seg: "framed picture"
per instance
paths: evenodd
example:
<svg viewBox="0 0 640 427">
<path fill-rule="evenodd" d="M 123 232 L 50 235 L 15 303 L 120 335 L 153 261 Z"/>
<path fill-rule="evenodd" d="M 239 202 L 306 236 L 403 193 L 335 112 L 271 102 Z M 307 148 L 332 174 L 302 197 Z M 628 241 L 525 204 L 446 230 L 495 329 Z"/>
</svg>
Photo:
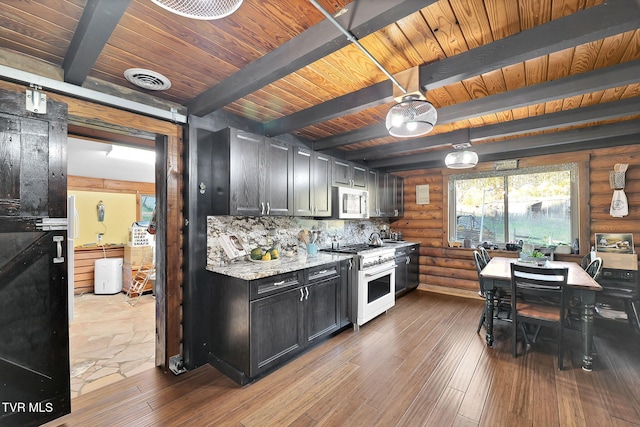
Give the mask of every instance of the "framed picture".
<svg viewBox="0 0 640 427">
<path fill-rule="evenodd" d="M 146 221 L 150 221 L 152 217 L 153 211 L 156 205 L 156 199 L 155 195 L 146 195 L 142 194 L 140 197 L 140 217 L 139 221 L 143 222 Z"/>
<path fill-rule="evenodd" d="M 634 250 L 633 235 L 630 233 L 595 233 L 595 247 L 597 252 L 606 252 L 624 254 L 633 254 Z"/>
<path fill-rule="evenodd" d="M 237 236 L 233 235 L 221 235 L 220 238 L 221 245 L 223 248 L 227 256 L 231 259 L 248 255 L 245 249 L 242 241 Z"/>
</svg>

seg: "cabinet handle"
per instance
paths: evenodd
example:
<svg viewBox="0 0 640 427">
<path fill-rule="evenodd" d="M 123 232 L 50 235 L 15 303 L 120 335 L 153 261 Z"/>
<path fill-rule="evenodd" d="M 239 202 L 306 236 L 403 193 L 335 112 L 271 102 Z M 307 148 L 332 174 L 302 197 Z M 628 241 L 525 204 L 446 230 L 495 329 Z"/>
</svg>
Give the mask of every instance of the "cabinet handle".
<svg viewBox="0 0 640 427">
<path fill-rule="evenodd" d="M 305 287 L 306 294 L 305 299 L 306 300 L 308 300 L 309 292 L 308 287 Z"/>
<path fill-rule="evenodd" d="M 406 259 L 406 264 L 409 265 L 410 263 L 410 257 L 407 256 Z"/>
<path fill-rule="evenodd" d="M 267 207 L 267 209 L 266 214 L 269 215 L 270 213 L 270 204 L 268 201 L 266 205 Z"/>
<path fill-rule="evenodd" d="M 353 266 L 353 262 L 350 258 L 348 261 L 348 269 L 351 270 L 352 270 Z"/>
<path fill-rule="evenodd" d="M 283 286 L 281 285 L 285 284 L 286 281 L 284 280 L 281 281 L 273 283 L 273 286 Z"/>
<path fill-rule="evenodd" d="M 304 292 L 302 288 L 300 288 L 301 296 L 299 301 L 302 302 L 304 298 Z"/>
<path fill-rule="evenodd" d="M 261 215 L 264 215 L 265 211 L 265 207 L 264 202 L 261 202 Z"/>
</svg>

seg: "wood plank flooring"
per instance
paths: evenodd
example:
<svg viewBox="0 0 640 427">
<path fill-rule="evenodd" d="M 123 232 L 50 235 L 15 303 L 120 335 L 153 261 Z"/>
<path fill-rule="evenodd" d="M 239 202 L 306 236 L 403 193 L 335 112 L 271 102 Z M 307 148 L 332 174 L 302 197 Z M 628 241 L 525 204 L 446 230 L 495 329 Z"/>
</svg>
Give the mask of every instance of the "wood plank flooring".
<svg viewBox="0 0 640 427">
<path fill-rule="evenodd" d="M 265 377 L 245 387 L 240 387 L 208 365 L 178 376 L 153 369 L 79 397 L 72 401 L 72 413 L 49 424 L 57 426 L 421 426 L 640 426 L 640 337 L 626 325 L 604 320 L 596 323 L 595 343 L 597 354 L 593 372 L 580 369 L 580 332 L 568 330 L 564 371 L 557 370 L 553 337 L 542 334 L 527 354 L 514 359 L 510 352 L 510 325 L 500 321 L 496 326 L 496 343 L 493 349 L 485 347 L 484 332 L 475 333 L 483 301 L 416 291 L 399 299 L 394 308 L 355 331 L 349 329 L 328 340 Z"/>
</svg>

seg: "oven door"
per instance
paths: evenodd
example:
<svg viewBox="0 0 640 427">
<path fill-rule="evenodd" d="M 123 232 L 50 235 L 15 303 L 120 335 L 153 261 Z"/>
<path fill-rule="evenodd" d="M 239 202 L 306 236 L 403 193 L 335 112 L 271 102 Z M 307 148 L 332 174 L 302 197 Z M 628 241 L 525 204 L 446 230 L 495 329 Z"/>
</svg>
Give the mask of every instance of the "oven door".
<svg viewBox="0 0 640 427">
<path fill-rule="evenodd" d="M 389 263 L 384 265 L 359 271 L 358 290 L 358 325 L 361 325 L 378 316 L 395 305 L 395 263 Z"/>
</svg>

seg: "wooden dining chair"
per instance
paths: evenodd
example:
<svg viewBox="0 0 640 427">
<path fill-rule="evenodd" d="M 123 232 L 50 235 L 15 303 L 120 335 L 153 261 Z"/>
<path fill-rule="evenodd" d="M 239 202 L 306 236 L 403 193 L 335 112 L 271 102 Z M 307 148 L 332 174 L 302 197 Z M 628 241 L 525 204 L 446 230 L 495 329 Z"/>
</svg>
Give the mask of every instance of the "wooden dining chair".
<svg viewBox="0 0 640 427">
<path fill-rule="evenodd" d="M 593 261 L 592 260 L 584 270 L 595 280 L 597 279 L 601 272 L 602 268 L 603 262 L 602 258 L 598 257 L 596 257 Z"/>
<path fill-rule="evenodd" d="M 532 266 L 513 263 L 511 267 L 511 298 L 513 343 L 512 352 L 513 357 L 517 357 L 517 340 L 518 328 L 523 334 L 526 347 L 535 342 L 538 330 L 534 335 L 533 340 L 529 341 L 525 324 L 532 324 L 543 327 L 548 326 L 554 327 L 558 334 L 558 369 L 563 370 L 563 344 L 564 330 L 563 325 L 566 314 L 564 293 L 567 282 L 568 268 L 551 268 Z"/>
<path fill-rule="evenodd" d="M 507 312 L 507 318 L 509 318 L 510 310 L 510 301 L 506 293 L 502 292 L 500 294 L 496 293 L 492 302 L 494 306 L 494 318 L 500 319 L 499 314 L 501 312 Z M 475 263 L 478 276 L 479 286 L 480 289 L 479 294 L 481 297 L 486 298 L 483 284 L 484 278 L 480 275 L 481 272 L 487 264 L 479 251 L 475 250 L 473 253 Z M 479 333 L 486 319 L 487 312 L 486 301 L 477 328 L 477 333 Z"/>
<path fill-rule="evenodd" d="M 484 260 L 481 254 L 477 250 L 473 250 L 473 255 L 477 272 L 479 285 L 479 295 L 485 299 L 485 295 L 483 285 L 483 278 L 480 274 L 482 270 L 487 264 Z M 486 304 L 485 302 L 478 325 L 477 329 L 477 333 L 479 333 L 485 321 L 487 312 Z"/>
<path fill-rule="evenodd" d="M 491 257 L 488 252 L 484 246 L 478 246 L 478 251 L 482 257 L 485 263 L 488 264 L 491 259 Z"/>
</svg>

